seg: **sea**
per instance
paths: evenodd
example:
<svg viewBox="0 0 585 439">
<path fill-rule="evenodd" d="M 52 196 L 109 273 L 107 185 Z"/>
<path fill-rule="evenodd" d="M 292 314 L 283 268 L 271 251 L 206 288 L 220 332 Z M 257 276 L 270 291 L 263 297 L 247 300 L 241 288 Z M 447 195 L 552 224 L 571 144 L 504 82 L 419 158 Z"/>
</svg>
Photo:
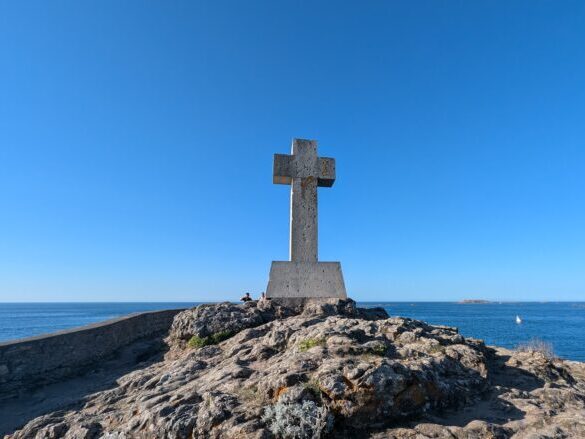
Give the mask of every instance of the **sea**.
<svg viewBox="0 0 585 439">
<path fill-rule="evenodd" d="M 391 316 L 400 316 L 426 321 L 430 323 L 458 327 L 462 335 L 484 340 L 486 344 L 514 348 L 533 339 L 540 339 L 551 344 L 556 355 L 562 358 L 579 361 L 585 361 L 585 302 L 549 302 L 545 303 L 527 302 L 498 302 L 483 304 L 464 304 L 452 302 L 361 302 L 359 306 L 370 307 L 377 306 L 384 307 Z M 197 305 L 197 302 L 151 302 L 145 303 L 134 302 L 130 303 L 0 303 L 0 342 L 55 332 L 106 320 L 136 312 L 166 309 L 187 308 Z M 520 316 L 522 323 L 516 324 L 516 316 Z"/>
</svg>

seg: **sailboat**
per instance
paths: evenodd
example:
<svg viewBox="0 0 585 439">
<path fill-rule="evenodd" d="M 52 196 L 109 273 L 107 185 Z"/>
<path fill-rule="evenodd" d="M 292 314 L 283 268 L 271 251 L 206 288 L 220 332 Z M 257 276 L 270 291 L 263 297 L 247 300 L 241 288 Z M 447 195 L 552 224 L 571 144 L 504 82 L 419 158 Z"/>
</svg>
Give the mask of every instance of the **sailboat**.
<svg viewBox="0 0 585 439">
<path fill-rule="evenodd" d="M 521 320 L 520 316 L 516 315 L 516 323 L 518 324 L 522 324 L 522 318 Z"/>
</svg>

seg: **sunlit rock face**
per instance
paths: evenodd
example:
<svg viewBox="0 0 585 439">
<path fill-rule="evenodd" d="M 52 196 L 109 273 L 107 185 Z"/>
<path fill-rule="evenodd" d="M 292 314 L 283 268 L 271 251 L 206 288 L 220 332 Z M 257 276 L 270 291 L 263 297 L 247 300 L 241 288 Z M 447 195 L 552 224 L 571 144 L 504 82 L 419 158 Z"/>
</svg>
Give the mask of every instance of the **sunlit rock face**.
<svg viewBox="0 0 585 439">
<path fill-rule="evenodd" d="M 430 325 L 409 319 L 390 317 L 382 309 L 360 310 L 351 299 L 307 302 L 293 308 L 266 301 L 238 305 L 228 304 L 204 305 L 178 314 L 166 340 L 170 348 L 164 360 L 122 377 L 115 388 L 92 395 L 76 407 L 34 419 L 11 437 L 18 438 L 64 437 L 69 438 L 247 438 L 305 437 L 438 438 L 506 438 L 585 437 L 585 369 L 583 364 L 552 359 L 539 352 L 514 352 L 486 347 L 481 341 L 465 338 L 454 328 Z"/>
</svg>

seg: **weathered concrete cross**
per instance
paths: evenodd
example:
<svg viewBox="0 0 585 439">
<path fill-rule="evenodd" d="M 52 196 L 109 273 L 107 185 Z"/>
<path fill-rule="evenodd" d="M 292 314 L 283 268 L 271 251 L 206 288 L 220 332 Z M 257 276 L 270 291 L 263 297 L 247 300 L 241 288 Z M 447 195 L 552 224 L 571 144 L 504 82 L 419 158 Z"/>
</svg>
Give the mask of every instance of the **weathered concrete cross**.
<svg viewBox="0 0 585 439">
<path fill-rule="evenodd" d="M 318 232 L 317 187 L 331 187 L 335 180 L 335 160 L 331 158 L 322 158 L 317 156 L 317 142 L 311 140 L 293 139 L 291 155 L 274 154 L 273 183 L 278 184 L 284 184 L 291 185 L 290 228 L 290 260 L 300 262 L 316 262 L 318 258 Z"/>
<path fill-rule="evenodd" d="M 331 187 L 335 180 L 335 159 L 317 156 L 317 142 L 313 140 L 293 139 L 291 155 L 274 154 L 273 183 L 291 185 L 290 226 L 290 261 L 273 261 L 266 293 L 268 297 L 295 298 L 346 298 L 345 286 L 339 262 L 318 262 L 318 236 L 317 187 Z"/>
</svg>

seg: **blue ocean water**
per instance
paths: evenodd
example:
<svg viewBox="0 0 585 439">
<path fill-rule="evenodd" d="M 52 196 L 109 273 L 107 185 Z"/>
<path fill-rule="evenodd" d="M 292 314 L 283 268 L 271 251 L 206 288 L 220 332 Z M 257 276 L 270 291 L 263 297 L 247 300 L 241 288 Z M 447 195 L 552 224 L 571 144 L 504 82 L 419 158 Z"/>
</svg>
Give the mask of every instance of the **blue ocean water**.
<svg viewBox="0 0 585 439">
<path fill-rule="evenodd" d="M 458 327 L 464 336 L 482 339 L 488 344 L 512 348 L 533 338 L 539 338 L 552 344 L 556 354 L 563 358 L 581 361 L 585 361 L 585 303 L 554 302 L 550 303 L 515 303 L 461 304 L 450 302 L 368 302 L 359 304 L 363 306 L 382 306 L 393 316 L 397 315 L 426 321 L 433 324 L 440 324 Z M 57 331 L 105 320 L 134 312 L 163 309 L 184 308 L 193 306 L 198 303 L 154 303 L 0 303 L 0 341 L 4 341 Z M 519 325 L 515 323 L 515 315 L 520 315 L 524 322 Z"/>
</svg>

